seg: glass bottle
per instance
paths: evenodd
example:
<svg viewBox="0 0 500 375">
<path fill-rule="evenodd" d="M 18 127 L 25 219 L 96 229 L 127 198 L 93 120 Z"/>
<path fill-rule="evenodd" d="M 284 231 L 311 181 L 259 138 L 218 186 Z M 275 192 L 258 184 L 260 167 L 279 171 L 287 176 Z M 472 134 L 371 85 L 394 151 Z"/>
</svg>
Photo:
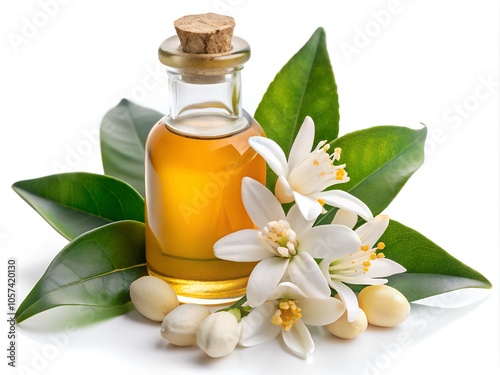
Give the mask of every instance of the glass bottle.
<svg viewBox="0 0 500 375">
<path fill-rule="evenodd" d="M 213 244 L 225 235 L 241 229 L 254 227 L 245 210 L 241 198 L 241 181 L 246 175 L 265 184 L 265 161 L 247 144 L 250 136 L 264 135 L 262 128 L 241 106 L 241 69 L 250 56 L 250 47 L 243 39 L 232 36 L 232 48 L 229 52 L 214 54 L 197 54 L 183 52 L 178 36 L 173 36 L 162 43 L 159 50 L 160 61 L 167 66 L 170 96 L 169 113 L 154 126 L 148 137 L 146 148 L 146 256 L 149 273 L 165 280 L 174 288 L 181 302 L 192 302 L 215 304 L 232 301 L 244 295 L 248 277 L 255 264 L 224 261 L 216 258 L 213 252 Z"/>
</svg>

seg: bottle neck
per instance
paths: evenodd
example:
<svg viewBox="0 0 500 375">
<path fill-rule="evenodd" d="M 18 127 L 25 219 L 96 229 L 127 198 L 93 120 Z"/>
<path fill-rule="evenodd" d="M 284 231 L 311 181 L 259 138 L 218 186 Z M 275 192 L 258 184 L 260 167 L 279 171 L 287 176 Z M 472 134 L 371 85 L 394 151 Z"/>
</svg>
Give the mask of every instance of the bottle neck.
<svg viewBox="0 0 500 375">
<path fill-rule="evenodd" d="M 218 137 L 238 132 L 247 126 L 248 121 L 243 115 L 241 99 L 241 68 L 231 68 L 209 73 L 196 71 L 183 71 L 171 69 L 167 70 L 169 86 L 169 113 L 166 117 L 167 123 L 174 131 L 186 135 L 204 137 Z"/>
<path fill-rule="evenodd" d="M 249 127 L 251 122 L 242 108 L 241 99 L 241 70 L 250 57 L 250 47 L 247 42 L 233 35 L 231 43 L 232 47 L 228 52 L 214 53 L 187 53 L 182 50 L 178 36 L 172 36 L 161 43 L 158 53 L 160 61 L 167 67 L 170 93 L 169 113 L 165 118 L 165 123 L 170 130 L 190 137 L 209 138 L 223 137 L 243 130 Z"/>
<path fill-rule="evenodd" d="M 171 70 L 168 70 L 168 78 L 170 95 L 169 112 L 170 117 L 175 120 L 180 120 L 183 118 L 197 116 L 223 116 L 229 119 L 238 119 L 242 116 L 241 93 L 241 75 L 239 70 L 235 70 L 221 74 L 213 75 L 199 75 L 188 73 L 182 73 Z"/>
</svg>

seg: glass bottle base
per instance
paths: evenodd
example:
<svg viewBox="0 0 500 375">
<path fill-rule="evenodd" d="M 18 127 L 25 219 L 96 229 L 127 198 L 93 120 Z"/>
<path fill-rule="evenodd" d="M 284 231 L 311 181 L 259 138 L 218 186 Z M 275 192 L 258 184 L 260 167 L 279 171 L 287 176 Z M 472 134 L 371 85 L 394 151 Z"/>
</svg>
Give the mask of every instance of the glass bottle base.
<svg viewBox="0 0 500 375">
<path fill-rule="evenodd" d="M 208 305 L 220 305 L 229 304 L 235 302 L 245 295 L 248 277 L 228 280 L 218 281 L 185 280 L 167 276 L 148 269 L 150 275 L 161 278 L 165 281 L 173 288 L 176 293 L 180 303 L 192 303 Z"/>
</svg>

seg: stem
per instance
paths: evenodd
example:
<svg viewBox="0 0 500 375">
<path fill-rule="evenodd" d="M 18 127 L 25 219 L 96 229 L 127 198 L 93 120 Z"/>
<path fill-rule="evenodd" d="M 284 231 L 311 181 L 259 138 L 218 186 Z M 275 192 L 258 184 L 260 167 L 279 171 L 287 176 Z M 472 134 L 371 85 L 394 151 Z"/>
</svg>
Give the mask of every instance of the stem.
<svg viewBox="0 0 500 375">
<path fill-rule="evenodd" d="M 228 307 L 217 310 L 216 312 L 219 312 L 226 311 L 232 314 L 237 318 L 238 322 L 240 322 L 242 317 L 248 315 L 251 310 L 252 309 L 248 306 L 244 307 L 242 306 L 247 300 L 246 295 L 232 305 Z"/>
<path fill-rule="evenodd" d="M 245 294 L 242 298 L 229 307 L 229 309 L 234 308 L 240 308 L 247 300 L 247 298 Z"/>
<path fill-rule="evenodd" d="M 247 298 L 245 294 L 242 298 L 237 301 L 232 305 L 228 307 L 217 310 L 216 312 L 223 311 L 228 311 L 234 309 L 241 309 L 241 307 L 247 300 Z"/>
</svg>

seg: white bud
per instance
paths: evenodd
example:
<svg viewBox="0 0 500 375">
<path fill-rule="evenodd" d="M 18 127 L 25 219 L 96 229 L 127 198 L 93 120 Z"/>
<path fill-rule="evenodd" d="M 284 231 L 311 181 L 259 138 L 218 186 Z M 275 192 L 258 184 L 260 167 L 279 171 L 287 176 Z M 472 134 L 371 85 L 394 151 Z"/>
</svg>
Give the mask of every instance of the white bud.
<svg viewBox="0 0 500 375">
<path fill-rule="evenodd" d="M 172 344 L 179 346 L 189 346 L 196 343 L 196 333 L 200 325 L 211 313 L 208 307 L 203 305 L 191 304 L 183 304 L 171 311 L 163 320 L 160 332 L 161 336 L 167 340 Z"/>
<path fill-rule="evenodd" d="M 203 321 L 198 330 L 196 337 L 196 341 L 199 347 L 207 354 L 212 357 L 221 357 L 230 354 L 234 349 L 238 343 L 241 331 L 241 325 L 235 316 L 229 312 L 225 311 L 221 311 L 210 315 Z"/>
<path fill-rule="evenodd" d="M 367 317 L 368 323 L 378 326 L 385 327 L 394 327 L 400 324 L 406 320 L 410 313 L 410 304 L 404 295 L 396 289 L 386 285 L 374 285 L 363 288 L 358 296 L 359 305 L 364 311 Z"/>
<path fill-rule="evenodd" d="M 133 304 L 140 314 L 151 320 L 161 322 L 165 316 L 179 304 L 177 296 L 172 287 L 166 282 L 158 277 L 150 276 L 144 276 L 131 283 L 130 288 L 130 296 Z"/>
</svg>

